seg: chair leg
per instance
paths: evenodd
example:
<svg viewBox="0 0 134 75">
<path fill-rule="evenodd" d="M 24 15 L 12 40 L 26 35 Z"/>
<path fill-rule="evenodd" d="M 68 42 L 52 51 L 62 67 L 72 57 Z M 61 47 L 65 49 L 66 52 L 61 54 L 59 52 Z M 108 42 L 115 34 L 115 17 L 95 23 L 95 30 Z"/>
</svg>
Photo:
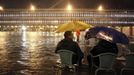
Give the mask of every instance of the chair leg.
<svg viewBox="0 0 134 75">
<path fill-rule="evenodd" d="M 105 70 L 101 69 L 98 69 L 95 71 L 95 75 L 98 75 L 98 71 L 102 71 L 101 70 L 106 72 L 103 73 L 106 73 L 108 71 L 109 74 L 109 71 L 112 71 L 112 74 L 116 75 L 116 72 L 114 70 L 107 70 L 103 69 Z"/>
<path fill-rule="evenodd" d="M 69 66 L 69 71 L 72 72 L 76 72 L 76 67 L 73 65 L 69 65 L 68 68 Z"/>
<path fill-rule="evenodd" d="M 124 75 L 126 74 L 124 74 L 126 70 L 127 69 L 123 68 L 121 69 L 121 73 L 119 74 Z"/>
<path fill-rule="evenodd" d="M 97 74 L 100 69 L 96 69 L 95 74 L 96 75 L 97 75 Z"/>
<path fill-rule="evenodd" d="M 121 69 L 120 75 L 124 75 L 123 74 L 124 69 Z"/>
<path fill-rule="evenodd" d="M 122 69 L 120 74 L 123 75 L 134 75 L 134 69 L 122 68 L 124 69 Z"/>
<path fill-rule="evenodd" d="M 57 66 L 55 66 L 53 67 L 55 75 L 61 75 L 61 67 Z"/>
</svg>

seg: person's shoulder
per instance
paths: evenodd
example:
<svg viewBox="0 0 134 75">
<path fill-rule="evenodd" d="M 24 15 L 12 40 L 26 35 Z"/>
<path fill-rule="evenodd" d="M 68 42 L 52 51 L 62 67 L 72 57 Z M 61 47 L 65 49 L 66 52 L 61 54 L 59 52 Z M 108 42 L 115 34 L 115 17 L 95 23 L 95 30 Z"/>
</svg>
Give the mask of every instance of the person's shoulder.
<svg viewBox="0 0 134 75">
<path fill-rule="evenodd" d="M 59 43 L 64 42 L 66 40 L 63 39 L 58 42 Z"/>
<path fill-rule="evenodd" d="M 72 40 L 73 44 L 78 45 L 78 43 L 74 41 L 73 42 Z"/>
<path fill-rule="evenodd" d="M 64 41 L 66 39 L 61 39 L 61 41 Z"/>
</svg>

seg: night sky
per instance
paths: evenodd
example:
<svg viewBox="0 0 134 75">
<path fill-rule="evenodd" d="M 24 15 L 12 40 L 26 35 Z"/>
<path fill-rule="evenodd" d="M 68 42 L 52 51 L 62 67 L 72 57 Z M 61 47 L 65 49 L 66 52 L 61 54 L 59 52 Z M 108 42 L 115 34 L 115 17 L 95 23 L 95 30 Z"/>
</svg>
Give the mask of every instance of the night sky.
<svg viewBox="0 0 134 75">
<path fill-rule="evenodd" d="M 4 7 L 4 9 L 10 9 L 14 8 L 12 9 L 16 8 L 14 9 L 18 8 L 23 9 L 29 8 L 30 4 L 32 4 L 36 6 L 36 8 L 65 8 L 69 2 L 70 3 L 71 3 L 75 9 L 85 8 L 88 9 L 97 9 L 100 4 L 106 9 L 126 9 L 133 10 L 134 8 L 134 0 L 0 0 L 0 5 Z"/>
</svg>

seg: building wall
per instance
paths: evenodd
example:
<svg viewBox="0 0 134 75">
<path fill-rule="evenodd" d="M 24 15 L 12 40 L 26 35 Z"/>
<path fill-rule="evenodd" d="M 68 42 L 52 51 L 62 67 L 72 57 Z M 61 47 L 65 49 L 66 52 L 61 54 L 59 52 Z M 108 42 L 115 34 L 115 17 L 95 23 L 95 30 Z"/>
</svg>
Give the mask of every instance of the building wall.
<svg viewBox="0 0 134 75">
<path fill-rule="evenodd" d="M 134 32 L 134 27 L 132 27 L 133 29 L 131 29 L 132 31 L 130 31 L 130 28 L 129 27 L 134 25 L 134 11 L 120 10 L 107 10 L 100 12 L 99 12 L 95 10 L 82 9 L 80 10 L 74 10 L 70 12 L 68 12 L 65 10 L 60 10 L 54 9 L 56 10 L 51 10 L 43 9 L 34 11 L 24 10 L 18 10 L 20 9 L 12 10 L 13 9 L 9 10 L 0 11 L 0 31 L 7 30 L 19 30 L 22 26 L 26 26 L 27 27 L 29 31 L 42 31 L 50 33 L 48 32 L 54 32 L 55 28 L 60 24 L 76 20 L 82 21 L 86 23 L 90 24 L 94 26 L 117 26 L 121 28 L 118 28 L 118 30 L 123 32 L 124 33 L 128 36 L 132 36 L 134 35 L 133 31 Z"/>
</svg>

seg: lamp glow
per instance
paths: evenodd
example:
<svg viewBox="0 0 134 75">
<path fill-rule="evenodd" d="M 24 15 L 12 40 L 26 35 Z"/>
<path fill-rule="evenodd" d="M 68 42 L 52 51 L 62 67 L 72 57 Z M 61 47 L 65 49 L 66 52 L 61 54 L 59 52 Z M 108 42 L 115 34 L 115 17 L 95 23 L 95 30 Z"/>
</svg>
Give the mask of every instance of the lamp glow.
<svg viewBox="0 0 134 75">
<path fill-rule="evenodd" d="M 0 11 L 4 10 L 2 6 L 0 6 Z"/>
<path fill-rule="evenodd" d="M 68 4 L 67 6 L 67 10 L 71 11 L 73 9 L 71 4 Z"/>
<path fill-rule="evenodd" d="M 33 5 L 31 5 L 30 8 L 30 10 L 34 11 L 35 10 L 35 6 Z"/>
<path fill-rule="evenodd" d="M 103 8 L 101 4 L 98 8 L 98 11 L 103 11 Z"/>
</svg>

